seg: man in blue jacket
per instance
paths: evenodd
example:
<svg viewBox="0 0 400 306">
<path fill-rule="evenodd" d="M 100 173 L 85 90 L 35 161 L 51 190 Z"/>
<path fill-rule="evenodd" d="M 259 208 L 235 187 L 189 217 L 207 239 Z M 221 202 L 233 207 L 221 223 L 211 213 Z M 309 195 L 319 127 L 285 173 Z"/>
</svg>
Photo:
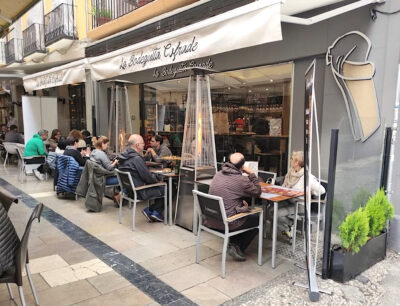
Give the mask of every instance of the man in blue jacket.
<svg viewBox="0 0 400 306">
<path fill-rule="evenodd" d="M 145 185 L 158 183 L 156 176 L 150 172 L 146 164 L 143 154 L 145 143 L 142 137 L 136 133 L 129 137 L 127 150 L 122 153 L 118 168 L 122 171 L 130 172 L 134 183 L 135 187 L 139 187 Z M 164 186 L 158 186 L 137 191 L 138 199 L 145 200 L 156 198 L 154 203 L 144 210 L 143 213 L 149 221 L 157 221 L 161 222 L 165 220 L 162 214 L 164 207 L 164 199 L 160 198 L 164 195 Z"/>
</svg>

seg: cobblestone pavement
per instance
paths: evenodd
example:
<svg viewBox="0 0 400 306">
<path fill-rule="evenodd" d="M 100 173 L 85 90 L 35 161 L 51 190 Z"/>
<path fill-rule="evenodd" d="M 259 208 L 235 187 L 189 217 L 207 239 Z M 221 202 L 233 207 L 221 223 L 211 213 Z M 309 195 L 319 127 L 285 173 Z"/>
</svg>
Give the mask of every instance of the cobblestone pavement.
<svg viewBox="0 0 400 306">
<path fill-rule="evenodd" d="M 225 303 L 224 305 L 244 305 L 248 306 L 253 305 L 392 305 L 400 305 L 400 292 L 399 288 L 400 280 L 400 256 L 399 254 L 388 251 L 386 259 L 378 263 L 366 271 L 356 279 L 343 284 L 328 280 L 318 279 L 319 288 L 331 291 L 331 295 L 321 293 L 319 302 L 313 303 L 309 301 L 307 290 L 299 287 L 293 286 L 293 282 L 306 284 L 307 280 L 305 271 L 298 269 L 292 270 L 282 275 L 274 282 L 255 289 L 245 294 Z"/>
</svg>

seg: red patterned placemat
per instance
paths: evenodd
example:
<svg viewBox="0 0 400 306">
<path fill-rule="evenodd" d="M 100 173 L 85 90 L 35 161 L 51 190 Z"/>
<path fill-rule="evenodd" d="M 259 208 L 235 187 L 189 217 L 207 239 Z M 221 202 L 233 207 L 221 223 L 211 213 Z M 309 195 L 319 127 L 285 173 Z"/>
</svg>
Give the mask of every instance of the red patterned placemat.
<svg viewBox="0 0 400 306">
<path fill-rule="evenodd" d="M 304 192 L 295 190 L 290 189 L 282 188 L 271 186 L 265 186 L 261 188 L 262 190 L 262 192 L 280 195 L 282 196 L 293 197 L 299 196 L 304 194 L 302 193 Z"/>
</svg>

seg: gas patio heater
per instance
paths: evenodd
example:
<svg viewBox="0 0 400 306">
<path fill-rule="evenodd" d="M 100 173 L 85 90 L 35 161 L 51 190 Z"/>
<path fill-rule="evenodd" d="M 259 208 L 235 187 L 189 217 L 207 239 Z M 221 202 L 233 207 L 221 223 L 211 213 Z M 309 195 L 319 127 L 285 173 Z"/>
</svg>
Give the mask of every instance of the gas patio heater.
<svg viewBox="0 0 400 306">
<path fill-rule="evenodd" d="M 212 111 L 209 77 L 204 74 L 204 70 L 193 69 L 190 78 L 189 83 L 184 132 L 183 137 L 179 182 L 175 216 L 175 223 L 187 229 L 196 231 L 197 225 L 197 217 L 194 211 L 194 201 L 192 193 L 193 188 L 203 191 L 209 187 L 205 184 L 201 184 L 201 181 L 209 179 L 213 177 L 217 170 L 216 155 Z"/>
<path fill-rule="evenodd" d="M 133 133 L 132 129 L 131 114 L 129 106 L 129 101 L 127 87 L 124 85 L 116 85 L 111 86 L 111 97 L 109 107 L 109 114 L 108 137 L 110 140 L 110 147 L 116 154 L 122 152 L 124 149 L 129 137 Z"/>
</svg>

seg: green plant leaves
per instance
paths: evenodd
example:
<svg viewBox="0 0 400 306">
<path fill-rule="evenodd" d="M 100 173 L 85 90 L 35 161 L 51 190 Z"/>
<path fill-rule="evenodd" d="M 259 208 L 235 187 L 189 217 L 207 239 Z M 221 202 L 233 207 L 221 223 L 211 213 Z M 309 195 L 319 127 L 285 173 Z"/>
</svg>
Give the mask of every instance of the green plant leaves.
<svg viewBox="0 0 400 306">
<path fill-rule="evenodd" d="M 360 247 L 364 245 L 369 239 L 378 236 L 386 226 L 387 221 L 388 221 L 394 217 L 394 207 L 389 201 L 383 189 L 380 189 L 368 199 L 364 209 L 360 207 L 355 211 L 347 216 L 345 220 L 339 227 L 339 235 L 342 241 L 342 245 L 348 252 L 351 251 L 355 253 L 359 252 Z M 353 206 L 358 205 L 363 206 L 362 199 L 366 199 L 366 191 L 362 189 L 353 200 Z"/>
<path fill-rule="evenodd" d="M 347 216 L 344 222 L 340 225 L 339 230 L 339 235 L 342 242 L 342 246 L 348 251 L 352 251 L 354 255 L 354 253 L 358 253 L 361 246 L 362 246 L 368 241 L 369 227 L 369 222 L 367 214 L 360 208 Z"/>
<path fill-rule="evenodd" d="M 394 209 L 392 204 L 388 200 L 382 188 L 378 192 L 371 197 L 370 197 L 365 207 L 365 210 L 368 216 L 369 220 L 370 230 L 370 234 L 369 232 L 370 237 L 375 237 L 379 235 L 386 226 L 386 222 L 391 219 L 394 215 Z"/>
</svg>

